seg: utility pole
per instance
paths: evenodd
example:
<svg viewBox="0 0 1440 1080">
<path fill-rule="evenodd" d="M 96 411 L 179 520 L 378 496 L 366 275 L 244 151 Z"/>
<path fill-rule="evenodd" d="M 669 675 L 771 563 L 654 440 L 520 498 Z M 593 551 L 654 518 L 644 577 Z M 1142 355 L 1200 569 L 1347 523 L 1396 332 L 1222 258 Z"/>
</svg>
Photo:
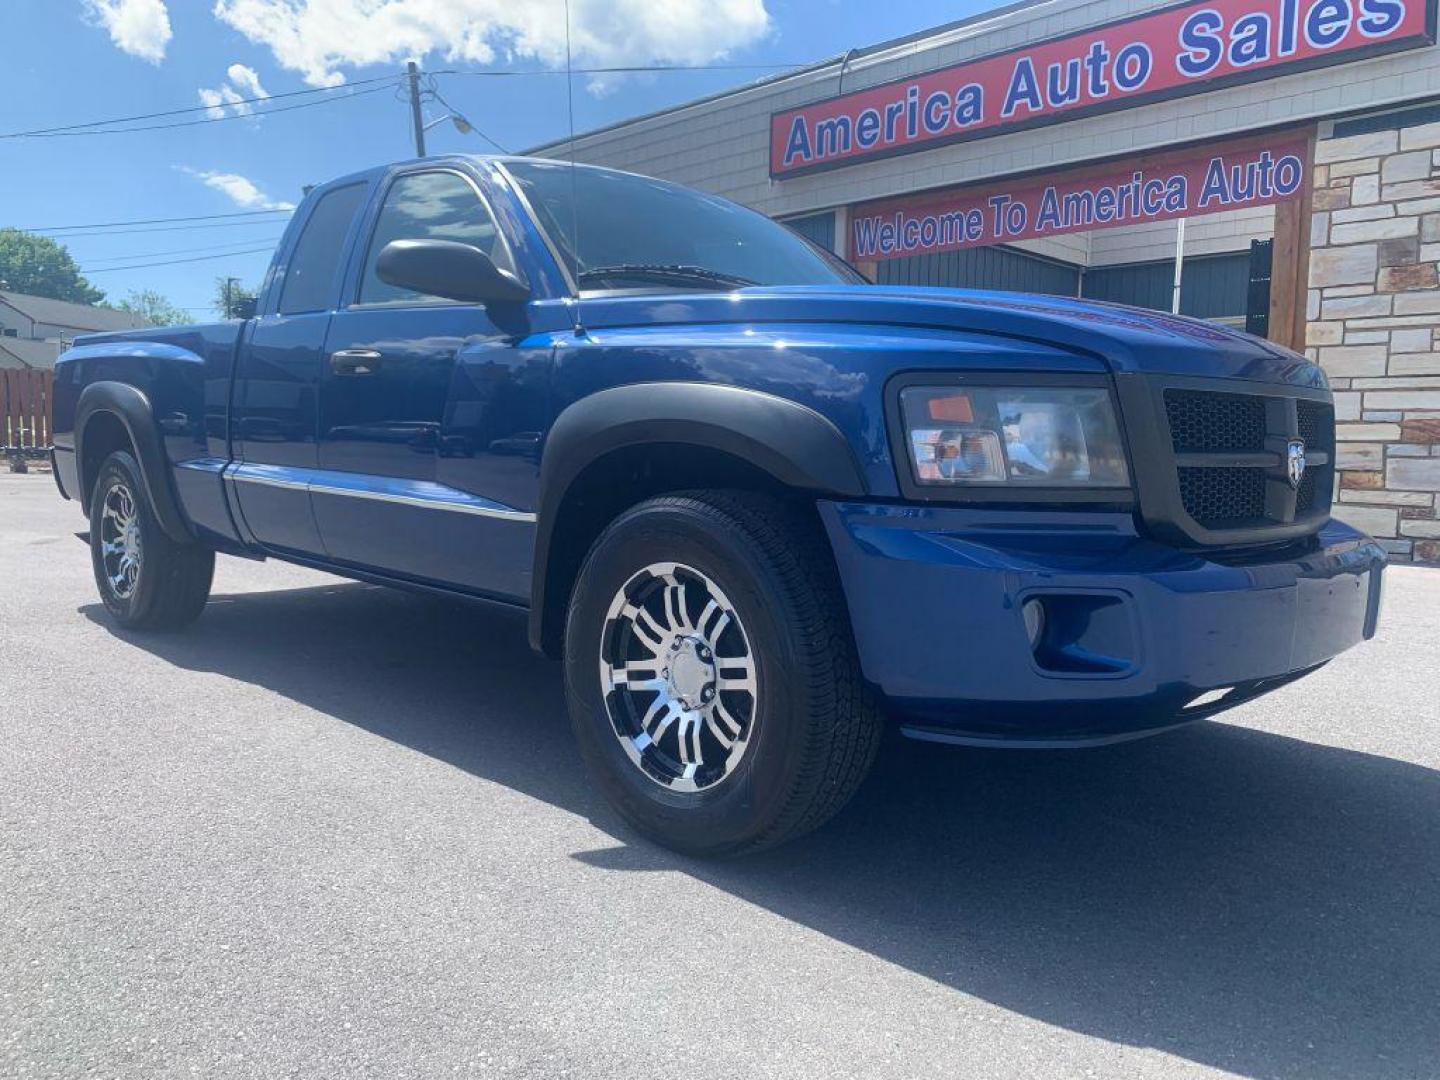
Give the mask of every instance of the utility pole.
<svg viewBox="0 0 1440 1080">
<path fill-rule="evenodd" d="M 422 115 L 420 93 L 419 70 L 415 61 L 408 61 L 407 66 L 408 78 L 415 144 L 417 158 L 426 156 L 424 133 L 424 124 Z"/>
<path fill-rule="evenodd" d="M 228 320 L 233 317 L 234 306 L 232 297 L 233 295 L 233 289 L 236 279 L 232 277 L 225 277 L 223 287 L 223 296 L 224 318 Z"/>
</svg>

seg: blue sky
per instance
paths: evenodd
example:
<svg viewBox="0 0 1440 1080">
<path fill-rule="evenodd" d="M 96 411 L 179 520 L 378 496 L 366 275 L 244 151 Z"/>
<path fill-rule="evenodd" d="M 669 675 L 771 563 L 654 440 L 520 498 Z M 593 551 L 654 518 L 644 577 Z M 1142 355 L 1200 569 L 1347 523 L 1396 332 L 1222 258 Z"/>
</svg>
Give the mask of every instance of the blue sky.
<svg viewBox="0 0 1440 1080">
<path fill-rule="evenodd" d="M 557 0 L 333 0 L 311 7 L 310 0 L 0 0 L 0 40 L 10 43 L 0 73 L 0 134 L 200 105 L 202 91 L 223 110 L 227 98 L 278 95 L 389 75 L 413 55 L 430 69 L 553 71 L 564 64 L 563 8 Z M 299 201 L 302 185 L 412 154 L 408 107 L 388 88 L 367 95 L 280 114 L 138 133 L 0 140 L 0 225 L 34 228 L 225 213 Z M 574 0 L 576 66 L 682 63 L 776 64 L 809 62 L 996 7 L 983 0 L 911 0 L 891 4 L 833 0 Z M 118 301 L 132 289 L 153 288 L 205 320 L 216 275 L 231 274 L 258 283 L 284 219 L 279 215 L 230 226 L 76 236 L 67 243 L 91 281 Z M 439 91 L 482 130 L 512 151 L 565 135 L 565 79 L 552 73 L 500 78 L 451 76 L 440 79 Z M 582 130 L 741 84 L 761 71 L 704 71 L 630 77 L 598 85 L 576 78 L 576 126 Z M 430 152 L 487 151 L 484 143 L 445 124 L 430 131 Z M 222 258 L 106 273 L 104 268 L 220 254 Z M 272 108 L 331 96 L 314 94 L 258 106 Z"/>
</svg>

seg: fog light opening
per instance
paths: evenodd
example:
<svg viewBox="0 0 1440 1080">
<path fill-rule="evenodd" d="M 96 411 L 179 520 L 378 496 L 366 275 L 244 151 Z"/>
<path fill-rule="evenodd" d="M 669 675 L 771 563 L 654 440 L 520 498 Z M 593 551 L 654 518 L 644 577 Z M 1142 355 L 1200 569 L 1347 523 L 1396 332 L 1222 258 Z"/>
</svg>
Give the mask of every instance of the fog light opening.
<svg viewBox="0 0 1440 1080">
<path fill-rule="evenodd" d="M 1045 606 L 1042 600 L 1034 597 L 1022 603 L 1021 613 L 1030 646 L 1033 650 L 1037 648 L 1043 637 L 1047 622 Z"/>
<path fill-rule="evenodd" d="M 1028 596 L 1019 606 L 1022 621 L 1036 665 L 1042 671 L 1055 674 L 1118 676 L 1132 669 L 1135 663 L 1136 647 L 1131 619 L 1121 596 L 1090 591 L 1069 593 L 1047 592 Z"/>
</svg>

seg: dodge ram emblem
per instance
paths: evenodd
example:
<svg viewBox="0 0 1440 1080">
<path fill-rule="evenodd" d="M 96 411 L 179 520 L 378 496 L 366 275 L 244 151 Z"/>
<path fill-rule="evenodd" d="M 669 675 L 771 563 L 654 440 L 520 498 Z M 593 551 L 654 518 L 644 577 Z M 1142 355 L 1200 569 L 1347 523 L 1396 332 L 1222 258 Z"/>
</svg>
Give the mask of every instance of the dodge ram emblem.
<svg viewBox="0 0 1440 1080">
<path fill-rule="evenodd" d="M 1303 440 L 1296 439 L 1289 442 L 1287 456 L 1287 473 L 1289 482 L 1292 488 L 1298 489 L 1302 481 L 1307 467 L 1306 452 L 1305 444 Z"/>
</svg>

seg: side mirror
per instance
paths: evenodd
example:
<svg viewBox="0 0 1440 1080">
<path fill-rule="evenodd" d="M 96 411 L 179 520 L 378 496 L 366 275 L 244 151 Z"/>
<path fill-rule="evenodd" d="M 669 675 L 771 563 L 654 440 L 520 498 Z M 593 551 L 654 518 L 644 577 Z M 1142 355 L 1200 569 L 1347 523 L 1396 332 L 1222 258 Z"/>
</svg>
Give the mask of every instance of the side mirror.
<svg viewBox="0 0 1440 1080">
<path fill-rule="evenodd" d="M 381 251 L 376 268 L 377 276 L 387 284 L 418 293 L 469 303 L 517 303 L 528 299 L 531 290 L 513 274 L 497 266 L 483 251 L 471 245 L 449 241 L 425 239 L 392 241 Z"/>
<path fill-rule="evenodd" d="M 231 306 L 231 317 L 242 320 L 248 320 L 255 317 L 258 309 L 258 299 L 251 297 L 246 297 L 234 301 Z"/>
</svg>

